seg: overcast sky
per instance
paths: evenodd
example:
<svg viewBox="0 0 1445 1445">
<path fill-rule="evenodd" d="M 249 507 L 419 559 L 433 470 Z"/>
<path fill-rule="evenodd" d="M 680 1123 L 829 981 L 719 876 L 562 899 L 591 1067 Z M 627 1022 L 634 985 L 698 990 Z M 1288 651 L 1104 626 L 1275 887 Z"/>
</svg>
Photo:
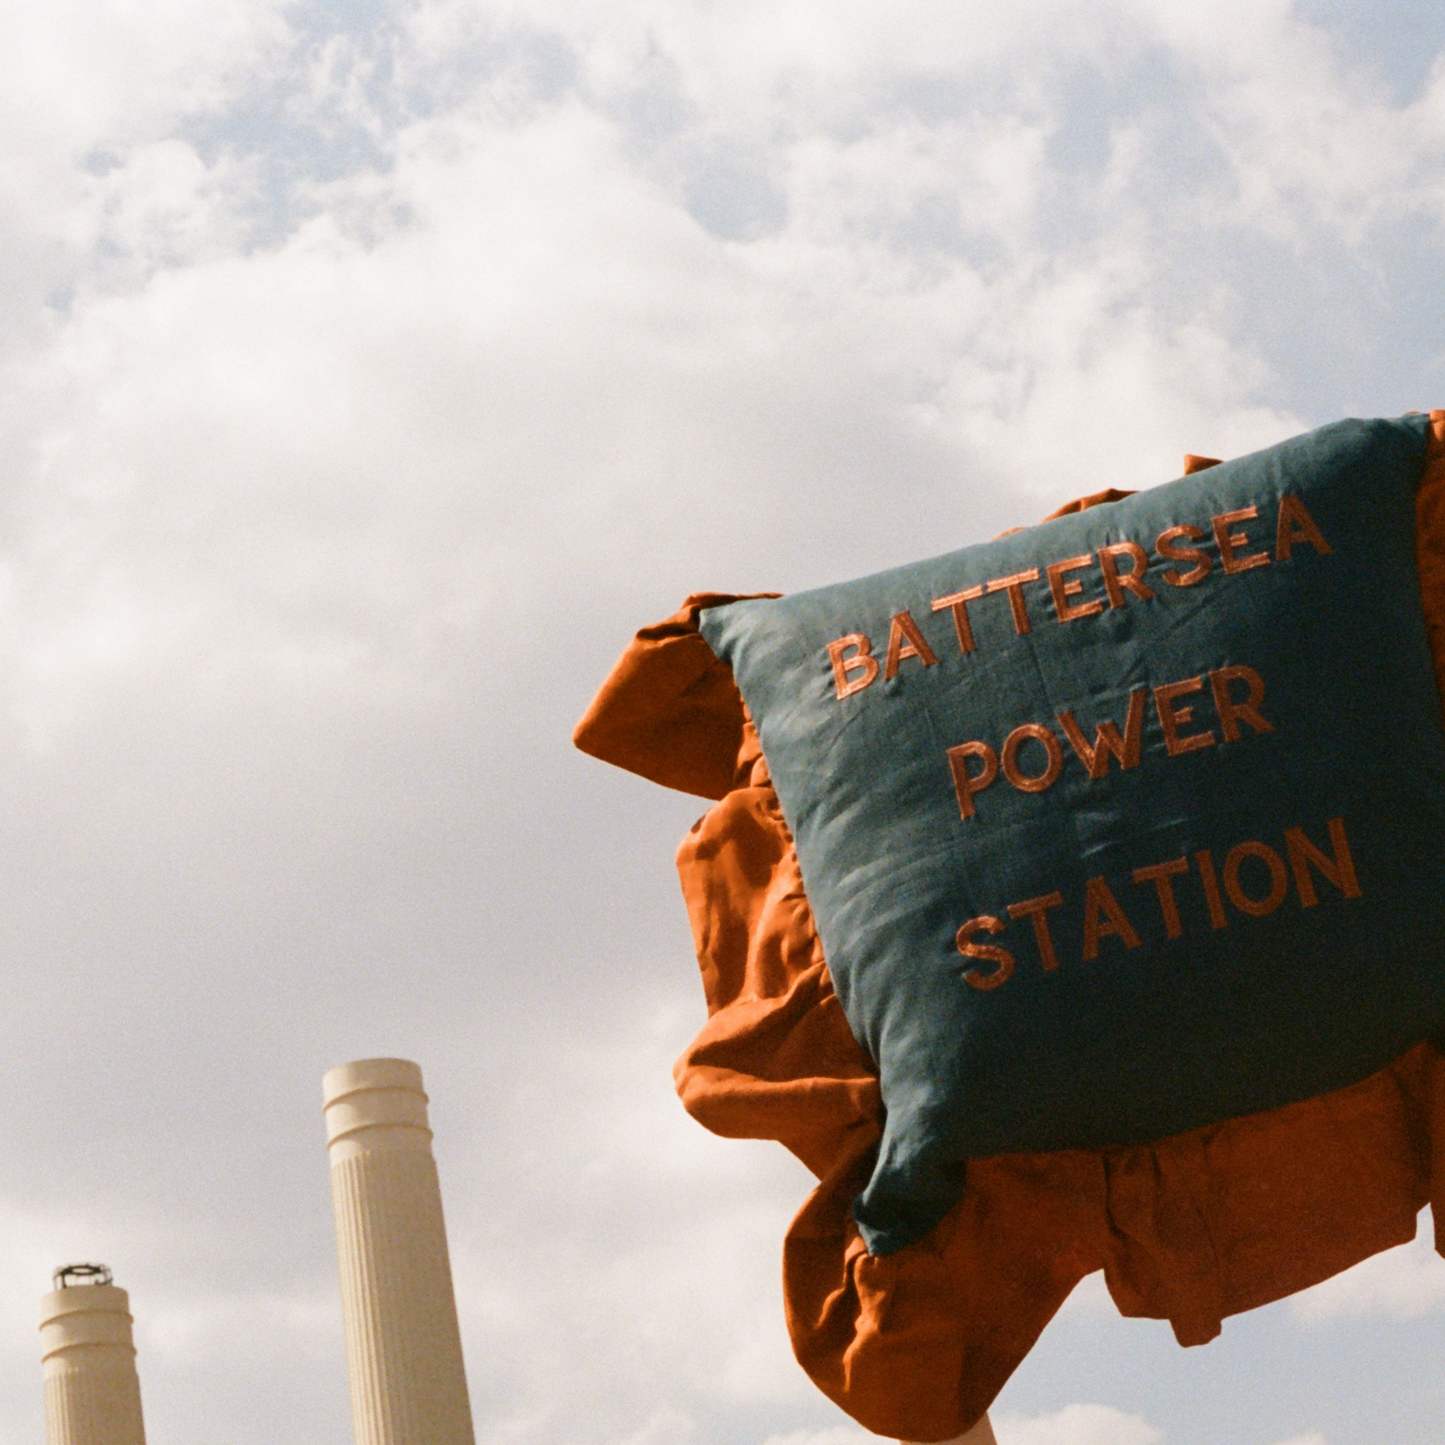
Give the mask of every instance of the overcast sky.
<svg viewBox="0 0 1445 1445">
<path fill-rule="evenodd" d="M 1177 476 L 1185 450 L 1227 458 L 1335 418 L 1445 406 L 1445 9 L 1421 0 L 1094 0 L 1009 7 L 992 0 L 633 0 L 12 0 L 0 10 L 0 1020 L 0 1445 L 43 1439 L 36 1321 L 53 1266 L 100 1258 L 131 1291 L 152 1445 L 341 1445 L 351 1440 L 318 1081 L 328 1066 L 381 1053 L 419 1060 L 430 1090 L 479 1441 L 489 1445 L 853 1445 L 865 1438 L 810 1386 L 787 1350 L 778 1280 L 781 1237 L 811 1180 L 778 1146 L 715 1140 L 682 1115 L 668 1073 L 704 1012 L 671 856 L 702 805 L 574 754 L 569 730 L 628 637 L 697 589 L 793 591 L 968 544 L 1102 486 L 1145 487 Z M 1165 1324 L 1119 1320 L 1096 1278 L 1081 1286 L 994 1409 L 1003 1445 L 1436 1445 L 1445 1415 L 1445 1265 L 1417 1243 L 1180 1351 Z"/>
</svg>

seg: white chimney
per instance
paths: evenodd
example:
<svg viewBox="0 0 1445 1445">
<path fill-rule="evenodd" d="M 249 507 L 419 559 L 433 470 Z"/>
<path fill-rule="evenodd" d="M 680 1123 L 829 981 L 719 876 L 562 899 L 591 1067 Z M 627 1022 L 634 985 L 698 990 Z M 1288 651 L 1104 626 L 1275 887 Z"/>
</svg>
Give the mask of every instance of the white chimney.
<svg viewBox="0 0 1445 1445">
<path fill-rule="evenodd" d="M 474 1440 L 437 1174 L 419 1065 L 397 1058 L 353 1062 L 326 1072 L 323 1083 L 352 1408 L 356 1445 L 473 1445 Z"/>
<path fill-rule="evenodd" d="M 80 1264 L 62 1267 L 54 1273 L 55 1290 L 42 1301 L 41 1333 L 47 1445 L 144 1445 L 144 1430 L 127 1291 L 113 1285 L 110 1270 L 102 1265 Z"/>
</svg>

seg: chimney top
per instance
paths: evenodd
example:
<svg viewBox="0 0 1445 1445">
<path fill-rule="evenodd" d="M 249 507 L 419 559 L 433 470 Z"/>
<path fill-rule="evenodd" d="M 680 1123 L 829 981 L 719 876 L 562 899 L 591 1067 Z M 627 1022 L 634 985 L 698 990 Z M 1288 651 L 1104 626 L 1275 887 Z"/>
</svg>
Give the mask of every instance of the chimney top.
<svg viewBox="0 0 1445 1445">
<path fill-rule="evenodd" d="M 75 1263 L 56 1268 L 52 1278 L 55 1290 L 62 1290 L 77 1284 L 109 1286 L 113 1283 L 112 1271 L 105 1264 L 87 1263 Z"/>
</svg>

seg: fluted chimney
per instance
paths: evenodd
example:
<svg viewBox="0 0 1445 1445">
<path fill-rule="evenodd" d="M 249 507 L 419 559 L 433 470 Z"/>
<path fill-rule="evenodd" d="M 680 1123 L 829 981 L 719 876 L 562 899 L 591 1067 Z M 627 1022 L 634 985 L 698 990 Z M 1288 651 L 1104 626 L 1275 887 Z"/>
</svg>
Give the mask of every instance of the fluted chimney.
<svg viewBox="0 0 1445 1445">
<path fill-rule="evenodd" d="M 54 1271 L 54 1290 L 42 1299 L 41 1333 L 47 1445 L 144 1445 L 144 1432 L 128 1293 L 113 1284 L 110 1270 L 103 1265 L 75 1264 Z"/>
<path fill-rule="evenodd" d="M 437 1175 L 420 1068 L 414 1062 L 373 1058 L 330 1069 L 323 1082 L 352 1408 L 356 1445 L 473 1445 L 474 1440 Z"/>
</svg>

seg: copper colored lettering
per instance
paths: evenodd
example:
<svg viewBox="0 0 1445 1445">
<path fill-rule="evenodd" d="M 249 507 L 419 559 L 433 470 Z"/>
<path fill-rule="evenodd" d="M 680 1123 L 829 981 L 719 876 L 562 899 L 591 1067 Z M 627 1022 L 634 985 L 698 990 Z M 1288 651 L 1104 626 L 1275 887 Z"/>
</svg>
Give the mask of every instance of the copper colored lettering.
<svg viewBox="0 0 1445 1445">
<path fill-rule="evenodd" d="M 1091 552 L 1050 564 L 1045 571 L 1055 606 L 1058 620 L 1062 623 L 1097 614 L 1103 611 L 1103 602 L 1097 599 L 1082 603 L 1070 603 L 1068 599 L 1081 593 L 1084 585 L 1080 580 L 1064 581 L 1064 573 L 1085 567 L 1093 560 Z"/>
<path fill-rule="evenodd" d="M 1217 930 L 1227 927 L 1227 917 L 1220 892 L 1214 864 L 1211 853 L 1207 850 L 1200 850 L 1194 855 L 1200 874 L 1212 929 Z"/>
<path fill-rule="evenodd" d="M 1361 891 L 1347 842 L 1342 817 L 1328 820 L 1327 826 L 1334 851 L 1333 860 L 1311 843 L 1300 828 L 1286 829 L 1285 840 L 1302 907 L 1315 906 L 1318 901 L 1310 871 L 1311 864 L 1347 898 L 1361 897 Z"/>
<path fill-rule="evenodd" d="M 1190 571 L 1182 573 L 1175 569 L 1166 570 L 1161 574 L 1164 581 L 1175 587 L 1192 586 L 1202 581 L 1212 571 L 1212 563 L 1207 554 L 1196 548 L 1175 546 L 1175 540 L 1181 536 L 1196 540 L 1204 536 L 1203 529 L 1192 525 L 1179 525 L 1163 530 L 1156 541 L 1156 549 L 1163 558 L 1172 561 L 1194 563 Z"/>
<path fill-rule="evenodd" d="M 1054 783 L 1059 776 L 1063 760 L 1061 746 L 1051 730 L 1040 724 L 1024 724 L 1014 729 L 1005 740 L 1001 754 L 1002 766 L 1006 778 L 1015 788 L 1028 793 L 1042 792 Z M 1047 755 L 1046 770 L 1037 776 L 1029 776 L 1022 773 L 1017 765 L 1017 752 L 1027 739 L 1034 739 L 1043 746 Z"/>
<path fill-rule="evenodd" d="M 1098 554 L 1105 587 L 1111 608 L 1118 608 L 1124 605 L 1124 590 L 1130 591 L 1142 600 L 1152 599 L 1156 593 L 1142 580 L 1148 565 L 1148 555 L 1140 545 L 1132 541 L 1124 541 L 1099 548 Z M 1118 557 L 1128 557 L 1132 564 L 1130 571 L 1120 574 L 1117 561 Z"/>
<path fill-rule="evenodd" d="M 1156 709 L 1169 755 L 1174 756 L 1213 745 L 1216 741 L 1211 731 L 1180 736 L 1179 728 L 1192 720 L 1193 704 L 1178 708 L 1174 703 L 1175 698 L 1203 690 L 1204 683 L 1201 676 L 1154 688 L 1154 697 Z"/>
<path fill-rule="evenodd" d="M 837 695 L 840 700 L 860 691 L 870 685 L 875 679 L 879 670 L 878 660 L 872 655 L 870 639 L 865 634 L 856 633 L 843 636 L 827 646 L 835 678 Z M 844 652 L 850 647 L 858 649 L 850 656 L 844 657 Z M 849 674 L 855 672 L 861 674 L 849 680 Z"/>
<path fill-rule="evenodd" d="M 1240 738 L 1239 719 L 1245 721 L 1258 733 L 1273 731 L 1273 727 L 1257 710 L 1264 697 L 1264 683 L 1258 672 L 1246 665 L 1236 665 L 1211 671 L 1209 677 L 1224 739 L 1232 742 Z M 1248 690 L 1248 697 L 1243 701 L 1236 701 L 1230 698 L 1229 683 L 1236 680 L 1244 681 Z"/>
<path fill-rule="evenodd" d="M 1043 971 L 1055 971 L 1059 966 L 1047 918 L 1048 911 L 1063 905 L 1062 893 L 1056 891 L 1050 894 L 1009 905 L 1008 912 L 1011 919 L 1029 918 L 1032 924 L 1041 959 Z"/>
<path fill-rule="evenodd" d="M 1140 947 L 1140 939 L 1103 877 L 1088 879 L 1086 886 L 1083 957 L 1086 961 L 1097 958 L 1099 938 L 1112 935 L 1119 936 L 1126 948 Z"/>
<path fill-rule="evenodd" d="M 947 754 L 958 801 L 961 818 L 969 818 L 975 814 L 974 795 L 989 786 L 996 778 L 998 771 L 998 758 L 993 749 L 985 743 L 975 741 L 949 748 Z M 983 764 L 978 774 L 969 775 L 968 759 L 972 757 L 979 757 Z"/>
<path fill-rule="evenodd" d="M 969 920 L 959 928 L 956 938 L 958 951 L 966 957 L 994 963 L 996 967 L 991 971 L 985 972 L 975 968 L 964 972 L 963 977 L 968 984 L 979 990 L 992 990 L 1007 981 L 1014 969 L 1014 957 L 1005 949 L 994 945 L 971 942 L 974 934 L 982 930 L 995 935 L 1003 931 L 1007 926 L 997 917 L 985 915 Z"/>
<path fill-rule="evenodd" d="M 967 603 L 982 597 L 984 588 L 980 585 L 935 599 L 931 602 L 931 610 L 936 613 L 946 608 L 951 609 L 961 653 L 966 655 L 975 649 L 975 643 L 967 610 Z"/>
<path fill-rule="evenodd" d="M 909 612 L 905 610 L 892 617 L 884 676 L 885 680 L 890 680 L 897 675 L 901 661 L 910 657 L 918 657 L 926 667 L 936 664 L 938 659 L 926 640 Z"/>
<path fill-rule="evenodd" d="M 1302 500 L 1296 494 L 1286 493 L 1281 497 L 1277 525 L 1276 561 L 1290 560 L 1293 544 L 1306 543 L 1322 555 L 1333 552 Z"/>
<path fill-rule="evenodd" d="M 1275 851 L 1261 842 L 1249 841 L 1238 845 L 1228 853 L 1223 868 L 1223 882 L 1228 897 L 1241 911 L 1256 917 L 1266 916 L 1278 907 L 1286 895 L 1288 884 L 1288 874 L 1283 861 Z M 1244 890 L 1239 879 L 1241 865 L 1246 857 L 1257 857 L 1266 864 L 1270 875 L 1270 891 L 1262 898 L 1252 898 Z"/>
<path fill-rule="evenodd" d="M 1016 633 L 1022 635 L 1030 633 L 1031 627 L 1022 592 L 1022 583 L 1037 581 L 1040 575 L 1037 568 L 990 581 L 987 585 L 987 592 L 1007 591 Z"/>
<path fill-rule="evenodd" d="M 1188 872 L 1189 865 L 1186 856 L 1137 869 L 1132 873 L 1132 880 L 1137 884 L 1152 882 L 1155 886 L 1168 937 L 1172 939 L 1180 937 L 1183 931 L 1171 878 Z"/>
<path fill-rule="evenodd" d="M 1211 519 L 1214 536 L 1219 549 L 1224 570 L 1229 575 L 1269 564 L 1271 559 L 1267 550 L 1239 556 L 1236 550 L 1249 544 L 1249 539 L 1244 532 L 1233 532 L 1229 530 L 1235 523 L 1257 518 L 1258 508 L 1251 506 L 1215 516 Z"/>
<path fill-rule="evenodd" d="M 1058 714 L 1058 720 L 1068 740 L 1093 780 L 1108 774 L 1110 757 L 1116 758 L 1122 771 L 1136 766 L 1140 760 L 1143 724 L 1148 688 L 1140 688 L 1131 693 L 1124 734 L 1120 736 L 1117 726 L 1112 720 L 1106 720 L 1097 726 L 1094 745 L 1090 746 L 1072 714 L 1068 711 Z"/>
</svg>

